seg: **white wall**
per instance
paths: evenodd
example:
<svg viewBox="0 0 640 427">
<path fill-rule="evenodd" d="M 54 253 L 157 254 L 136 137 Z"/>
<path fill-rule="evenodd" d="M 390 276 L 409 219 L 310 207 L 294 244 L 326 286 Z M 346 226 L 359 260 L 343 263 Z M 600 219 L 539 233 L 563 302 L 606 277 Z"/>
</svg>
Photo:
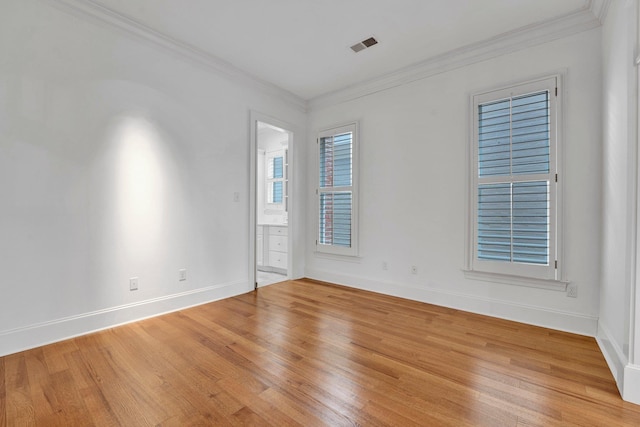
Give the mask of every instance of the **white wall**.
<svg viewBox="0 0 640 427">
<path fill-rule="evenodd" d="M 636 401 L 640 404 L 640 374 L 628 382 L 625 373 L 626 364 L 632 363 L 630 349 L 631 328 L 634 317 L 635 305 L 632 299 L 632 288 L 635 284 L 636 219 L 635 215 L 637 167 L 637 71 L 634 64 L 637 41 L 637 2 L 617 0 L 611 2 L 603 30 L 603 201 L 601 298 L 598 340 L 625 399 L 631 399 L 630 390 L 636 388 Z"/>
<path fill-rule="evenodd" d="M 601 142 L 601 71 L 600 28 L 552 42 L 501 56 L 335 105 L 312 109 L 309 121 L 309 146 L 315 147 L 316 132 L 320 129 L 356 120 L 360 120 L 360 257 L 352 259 L 325 256 L 315 253 L 312 243 L 307 247 L 307 276 L 376 291 L 579 333 L 595 336 L 599 301 L 600 222 Z M 565 187 L 564 212 L 567 220 L 564 229 L 566 278 L 579 287 L 578 298 L 568 298 L 564 292 L 470 280 L 464 278 L 467 166 L 466 154 L 469 138 L 469 98 L 471 93 L 561 71 L 566 72 L 564 104 L 565 137 L 563 141 L 566 161 L 560 175 Z M 314 187 L 318 168 L 308 167 L 308 242 L 314 242 L 316 230 Z M 410 265 L 418 266 L 418 275 L 410 274 Z M 387 261 L 388 270 L 382 270 L 382 261 Z"/>
<path fill-rule="evenodd" d="M 3 0 L 0 6 L 0 263 L 0 355 L 81 333 L 250 290 L 249 275 L 249 110 L 259 111 L 305 129 L 305 112 L 255 85 L 245 85 L 113 27 L 54 8 L 55 1 Z M 130 292 L 128 278 L 139 277 L 139 291 Z M 188 281 L 178 282 L 178 269 L 188 269 Z M 305 152 L 302 146 L 295 152 L 304 160 Z M 240 193 L 240 202 L 233 202 L 233 193 Z"/>
</svg>

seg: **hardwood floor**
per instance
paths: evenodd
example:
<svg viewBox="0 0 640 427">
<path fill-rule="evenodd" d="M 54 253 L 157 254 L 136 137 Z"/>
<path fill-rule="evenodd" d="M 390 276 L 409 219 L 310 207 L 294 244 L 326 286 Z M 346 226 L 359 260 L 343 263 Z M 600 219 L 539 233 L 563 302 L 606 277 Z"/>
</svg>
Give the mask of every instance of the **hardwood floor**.
<svg viewBox="0 0 640 427">
<path fill-rule="evenodd" d="M 640 407 L 621 400 L 612 377 L 594 339 L 342 287 L 302 280 L 280 283 L 244 295 L 0 358 L 0 426 L 111 426 L 270 425 L 335 426 L 352 425 L 375 426 L 640 426 Z"/>
</svg>

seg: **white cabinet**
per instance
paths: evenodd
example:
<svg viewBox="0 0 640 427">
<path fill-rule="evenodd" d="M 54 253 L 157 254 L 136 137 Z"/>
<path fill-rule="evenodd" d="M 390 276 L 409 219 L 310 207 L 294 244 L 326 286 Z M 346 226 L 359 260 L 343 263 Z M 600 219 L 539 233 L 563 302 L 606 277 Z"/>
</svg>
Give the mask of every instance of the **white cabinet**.
<svg viewBox="0 0 640 427">
<path fill-rule="evenodd" d="M 279 269 L 286 270 L 287 268 L 287 254 L 285 253 L 274 251 L 269 251 L 269 262 L 274 271 L 278 271 L 274 269 Z"/>
<path fill-rule="evenodd" d="M 269 225 L 269 234 L 272 235 L 287 236 L 288 234 L 288 230 L 287 226 L 275 226 L 271 225 L 270 227 Z"/>
<path fill-rule="evenodd" d="M 269 249 L 272 251 L 287 252 L 288 239 L 287 236 L 275 235 L 269 235 Z"/>
<path fill-rule="evenodd" d="M 262 225 L 257 225 L 256 246 L 256 260 L 258 268 L 264 265 L 264 234 Z"/>
<path fill-rule="evenodd" d="M 271 225 L 261 225 L 262 233 L 258 232 L 257 243 L 258 259 L 264 262 L 258 262 L 258 269 L 262 271 L 272 271 L 286 274 L 288 266 L 288 230 L 287 226 Z M 262 253 L 262 259 L 260 256 Z"/>
<path fill-rule="evenodd" d="M 278 226 L 269 226 L 269 264 L 273 267 L 286 270 L 287 269 L 288 247 L 288 231 L 286 227 Z"/>
</svg>

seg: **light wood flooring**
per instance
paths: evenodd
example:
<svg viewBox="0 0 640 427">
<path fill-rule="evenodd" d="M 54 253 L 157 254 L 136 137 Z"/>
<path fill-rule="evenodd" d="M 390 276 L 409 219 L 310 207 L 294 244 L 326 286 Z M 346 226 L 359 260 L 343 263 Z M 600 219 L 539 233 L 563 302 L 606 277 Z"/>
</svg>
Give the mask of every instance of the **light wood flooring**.
<svg viewBox="0 0 640 427">
<path fill-rule="evenodd" d="M 265 425 L 338 426 L 640 426 L 640 407 L 622 401 L 595 339 L 318 282 L 299 280 L 272 285 L 251 293 L 0 358 L 0 426 L 186 426 Z"/>
</svg>

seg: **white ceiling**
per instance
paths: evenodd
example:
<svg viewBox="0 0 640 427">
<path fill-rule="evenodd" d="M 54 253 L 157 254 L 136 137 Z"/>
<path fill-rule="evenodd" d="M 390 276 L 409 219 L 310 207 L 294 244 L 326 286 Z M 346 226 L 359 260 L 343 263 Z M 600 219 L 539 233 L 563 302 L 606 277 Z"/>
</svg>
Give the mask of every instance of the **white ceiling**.
<svg viewBox="0 0 640 427">
<path fill-rule="evenodd" d="M 351 86 L 359 82 L 370 80 L 459 48 L 587 9 L 592 2 L 587 0 L 205 0 L 86 0 L 103 6 L 163 34 L 223 60 L 251 75 L 273 84 L 307 100 Z M 371 36 L 375 36 L 379 44 L 356 54 L 348 47 Z"/>
</svg>

